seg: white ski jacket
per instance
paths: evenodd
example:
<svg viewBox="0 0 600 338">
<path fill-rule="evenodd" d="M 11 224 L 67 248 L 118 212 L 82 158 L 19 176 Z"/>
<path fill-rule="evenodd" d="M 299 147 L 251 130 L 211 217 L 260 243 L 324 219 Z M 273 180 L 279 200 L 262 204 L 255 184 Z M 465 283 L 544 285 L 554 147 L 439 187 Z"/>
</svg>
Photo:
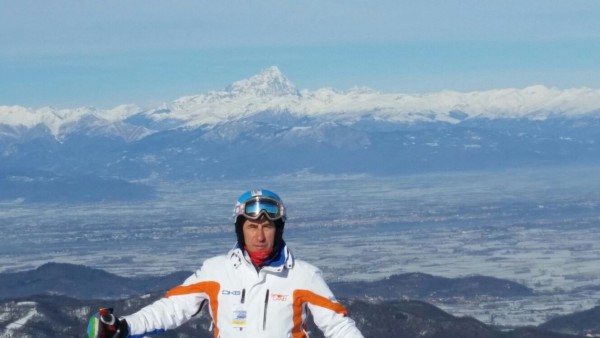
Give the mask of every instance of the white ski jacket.
<svg viewBox="0 0 600 338">
<path fill-rule="evenodd" d="M 257 271 L 248 258 L 238 247 L 226 254 L 206 260 L 201 268 L 181 285 L 168 291 L 165 297 L 129 316 L 122 317 L 128 322 L 131 337 L 141 337 L 147 334 L 160 332 L 178 327 L 200 311 L 202 302 L 208 301 L 210 314 L 213 320 L 214 338 L 308 338 L 304 325 L 308 308 L 312 315 L 315 323 L 323 332 L 326 338 L 364 338 L 352 319 L 348 318 L 346 309 L 334 299 L 333 294 L 322 278 L 320 270 L 312 265 L 300 260 L 296 260 L 288 249 L 284 246 L 282 264 L 275 266 L 266 266 Z"/>
</svg>

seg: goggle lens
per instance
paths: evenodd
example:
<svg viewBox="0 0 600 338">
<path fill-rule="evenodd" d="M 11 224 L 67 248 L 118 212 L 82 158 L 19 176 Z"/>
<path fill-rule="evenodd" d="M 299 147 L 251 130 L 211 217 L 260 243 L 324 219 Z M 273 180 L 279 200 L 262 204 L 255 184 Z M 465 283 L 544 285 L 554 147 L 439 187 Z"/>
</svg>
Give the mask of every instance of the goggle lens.
<svg viewBox="0 0 600 338">
<path fill-rule="evenodd" d="M 282 217 L 282 212 L 280 204 L 276 200 L 264 199 L 257 199 L 251 200 L 246 202 L 244 206 L 244 215 L 251 219 L 258 219 L 263 213 L 269 220 L 276 220 Z"/>
</svg>

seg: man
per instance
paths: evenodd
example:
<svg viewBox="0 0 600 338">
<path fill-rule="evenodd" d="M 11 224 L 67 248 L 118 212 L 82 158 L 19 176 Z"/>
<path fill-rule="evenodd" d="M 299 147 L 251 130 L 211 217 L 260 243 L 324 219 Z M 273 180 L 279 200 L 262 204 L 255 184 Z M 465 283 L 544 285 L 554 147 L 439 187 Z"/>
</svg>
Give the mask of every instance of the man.
<svg viewBox="0 0 600 338">
<path fill-rule="evenodd" d="M 112 309 L 102 309 L 89 320 L 88 335 L 93 338 L 114 337 L 135 337 L 176 328 L 197 314 L 206 301 L 213 321 L 214 337 L 229 338 L 233 337 L 262 338 L 306 338 L 305 323 L 308 308 L 314 321 L 327 338 L 363 338 L 344 307 L 336 301 L 317 268 L 294 257 L 283 239 L 283 231 L 286 219 L 286 210 L 280 196 L 268 190 L 252 190 L 241 195 L 234 208 L 234 219 L 237 244 L 228 254 L 207 259 L 199 270 L 181 285 L 172 289 L 161 299 L 133 314 L 117 319 L 112 313 Z"/>
</svg>

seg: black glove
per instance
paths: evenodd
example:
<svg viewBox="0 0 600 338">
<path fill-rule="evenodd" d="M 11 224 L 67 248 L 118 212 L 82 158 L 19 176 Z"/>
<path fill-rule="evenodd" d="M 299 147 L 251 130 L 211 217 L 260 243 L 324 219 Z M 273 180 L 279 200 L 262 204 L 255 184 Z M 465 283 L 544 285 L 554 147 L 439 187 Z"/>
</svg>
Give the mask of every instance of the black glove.
<svg viewBox="0 0 600 338">
<path fill-rule="evenodd" d="M 113 315 L 113 308 L 101 308 L 98 312 L 91 317 L 88 324 L 88 338 L 124 338 L 128 336 L 128 325 L 124 319 L 120 320 Z"/>
</svg>

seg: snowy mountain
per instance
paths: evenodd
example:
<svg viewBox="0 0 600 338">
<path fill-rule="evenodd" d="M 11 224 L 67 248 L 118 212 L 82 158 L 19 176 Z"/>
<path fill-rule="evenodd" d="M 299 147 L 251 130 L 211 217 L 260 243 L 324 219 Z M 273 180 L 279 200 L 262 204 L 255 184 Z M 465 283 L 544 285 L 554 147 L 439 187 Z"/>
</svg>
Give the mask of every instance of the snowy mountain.
<svg viewBox="0 0 600 338">
<path fill-rule="evenodd" d="M 567 165 L 598 165 L 600 159 L 600 91 L 586 88 L 561 90 L 542 86 L 467 93 L 447 91 L 420 95 L 384 94 L 365 88 L 356 88 L 345 91 L 325 88 L 314 91 L 299 90 L 274 66 L 248 79 L 235 82 L 223 90 L 187 97 L 146 109 L 127 104 L 106 111 L 88 107 L 72 109 L 0 107 L 0 182 L 11 189 L 0 189 L 0 200 L 30 200 L 51 195 L 62 185 L 78 186 L 87 199 L 103 200 L 129 196 L 122 191 L 138 190 L 128 198 L 151 198 L 153 193 L 140 187 L 139 182 L 175 179 L 246 177 L 301 173 L 365 173 L 375 175 L 392 175 L 453 170 L 481 170 L 528 166 Z M 90 184 L 100 184 L 104 189 L 91 189 Z M 77 198 L 76 188 L 68 199 Z M 101 195 L 90 196 L 91 191 Z"/>
<path fill-rule="evenodd" d="M 345 91 L 328 88 L 324 88 L 314 91 L 304 90 L 300 91 L 274 66 L 248 79 L 236 81 L 223 90 L 192 96 L 183 97 L 173 102 L 145 109 L 132 105 L 123 105 L 107 110 L 84 107 L 72 109 L 56 109 L 49 107 L 34 109 L 16 106 L 0 106 L 0 126 L 16 128 L 33 128 L 40 125 L 45 127 L 58 139 L 83 128 L 120 136 L 127 141 L 138 140 L 157 131 L 182 127 L 193 128 L 247 118 L 266 112 L 286 113 L 296 118 L 314 118 L 348 124 L 368 117 L 378 121 L 401 123 L 428 122 L 441 122 L 458 123 L 466 119 L 484 118 L 489 119 L 519 119 L 542 120 L 552 117 L 600 116 L 600 90 L 581 88 L 561 90 L 538 85 L 520 89 L 506 89 L 465 93 L 449 91 L 425 94 L 385 94 L 366 88 L 356 88 Z"/>
<path fill-rule="evenodd" d="M 234 96 L 285 96 L 289 95 L 294 96 L 299 96 L 299 93 L 294 84 L 289 81 L 280 71 L 277 67 L 273 66 L 254 76 L 248 79 L 237 81 L 227 87 L 225 91 L 230 93 Z"/>
</svg>

